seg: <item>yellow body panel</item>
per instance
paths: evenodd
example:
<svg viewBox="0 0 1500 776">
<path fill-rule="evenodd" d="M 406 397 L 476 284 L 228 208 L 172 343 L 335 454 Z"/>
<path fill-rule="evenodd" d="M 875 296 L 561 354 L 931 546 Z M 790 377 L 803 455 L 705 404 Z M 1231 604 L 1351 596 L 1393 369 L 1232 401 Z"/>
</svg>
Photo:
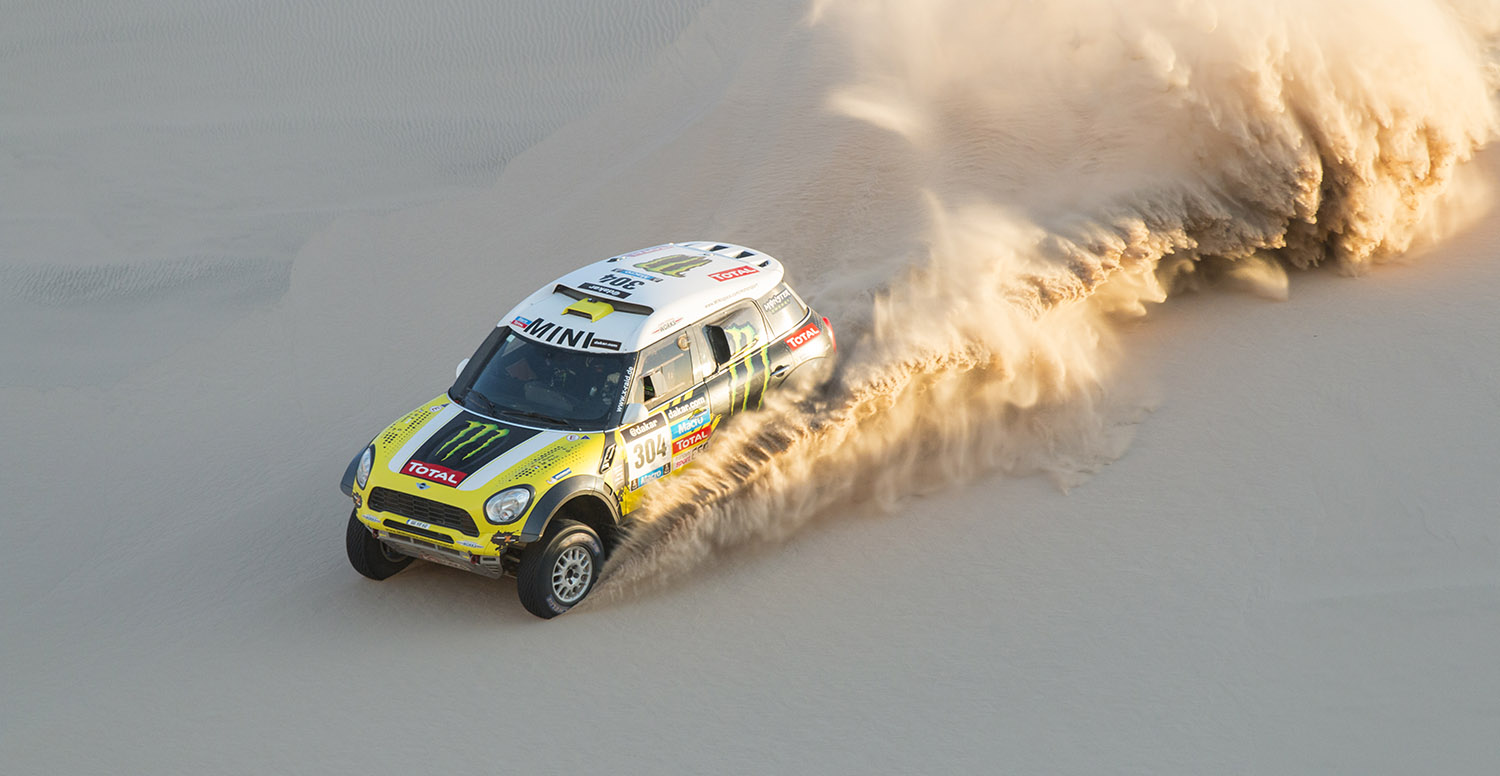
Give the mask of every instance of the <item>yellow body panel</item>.
<svg viewBox="0 0 1500 776">
<path fill-rule="evenodd" d="M 450 537 L 454 549 L 473 555 L 498 556 L 515 539 L 506 537 L 520 534 L 531 511 L 553 485 L 575 474 L 597 474 L 607 434 L 546 431 L 540 432 L 555 438 L 478 489 L 466 490 L 450 487 L 391 470 L 389 465 L 392 459 L 411 437 L 440 415 L 450 402 L 445 394 L 419 407 L 392 424 L 375 439 L 375 462 L 365 488 L 354 486 L 360 506 L 357 511 L 360 520 L 373 528 L 394 532 L 420 540 L 424 538 L 417 532 L 400 530 L 403 524 Z M 457 507 L 468 513 L 480 533 L 475 538 L 448 527 L 420 521 L 387 512 L 375 512 L 369 508 L 369 494 L 377 487 Z M 484 503 L 498 492 L 520 485 L 531 485 L 533 497 L 520 518 L 507 525 L 494 526 L 485 519 Z"/>
</svg>

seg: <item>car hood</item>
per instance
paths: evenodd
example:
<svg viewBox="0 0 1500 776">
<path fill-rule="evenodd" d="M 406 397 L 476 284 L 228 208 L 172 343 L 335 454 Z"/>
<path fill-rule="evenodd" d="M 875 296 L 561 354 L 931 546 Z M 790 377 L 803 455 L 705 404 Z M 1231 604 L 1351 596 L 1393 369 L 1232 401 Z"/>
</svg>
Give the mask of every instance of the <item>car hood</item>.
<svg viewBox="0 0 1500 776">
<path fill-rule="evenodd" d="M 415 410 L 395 423 L 376 439 L 387 447 L 382 458 L 391 472 L 461 491 L 488 489 L 513 482 L 528 482 L 536 477 L 558 479 L 572 472 L 553 470 L 575 468 L 582 472 L 590 448 L 602 446 L 602 434 L 538 428 L 515 424 L 477 414 L 446 400 L 438 400 Z"/>
</svg>

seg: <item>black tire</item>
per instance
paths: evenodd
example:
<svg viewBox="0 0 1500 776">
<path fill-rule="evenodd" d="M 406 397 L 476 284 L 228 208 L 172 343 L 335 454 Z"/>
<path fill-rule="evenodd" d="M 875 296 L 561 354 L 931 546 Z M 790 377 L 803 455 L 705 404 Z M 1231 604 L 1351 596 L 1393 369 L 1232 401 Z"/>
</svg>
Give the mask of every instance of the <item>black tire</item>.
<svg viewBox="0 0 1500 776">
<path fill-rule="evenodd" d="M 517 575 L 517 591 L 522 605 L 533 614 L 546 620 L 566 612 L 585 598 L 597 582 L 603 559 L 603 544 L 598 534 L 591 527 L 573 520 L 559 519 L 554 521 L 540 540 L 529 545 L 523 551 Z"/>
<path fill-rule="evenodd" d="M 406 568 L 414 558 L 402 554 L 387 546 L 372 535 L 371 531 L 358 520 L 354 512 L 351 513 L 346 531 L 346 549 L 349 560 L 354 569 L 364 576 L 374 580 L 383 580 Z"/>
</svg>

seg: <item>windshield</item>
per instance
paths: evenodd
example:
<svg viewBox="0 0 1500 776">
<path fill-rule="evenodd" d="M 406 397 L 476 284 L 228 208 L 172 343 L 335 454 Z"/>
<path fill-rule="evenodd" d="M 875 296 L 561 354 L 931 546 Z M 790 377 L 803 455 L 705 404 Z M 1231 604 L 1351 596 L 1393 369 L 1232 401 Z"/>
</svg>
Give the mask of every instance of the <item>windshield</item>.
<svg viewBox="0 0 1500 776">
<path fill-rule="evenodd" d="M 449 393 L 461 405 L 481 413 L 586 430 L 611 428 L 615 415 L 623 408 L 621 398 L 636 355 L 624 353 L 599 354 L 565 349 L 525 339 L 507 327 L 499 327 L 482 344 Z"/>
</svg>

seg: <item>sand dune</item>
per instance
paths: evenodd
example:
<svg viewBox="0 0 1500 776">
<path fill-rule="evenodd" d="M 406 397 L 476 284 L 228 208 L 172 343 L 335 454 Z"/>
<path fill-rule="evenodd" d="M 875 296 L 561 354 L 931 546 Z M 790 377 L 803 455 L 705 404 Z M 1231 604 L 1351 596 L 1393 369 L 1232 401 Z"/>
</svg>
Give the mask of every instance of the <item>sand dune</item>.
<svg viewBox="0 0 1500 776">
<path fill-rule="evenodd" d="M 1500 173 L 1478 150 L 1494 133 L 1491 3 L 1149 4 L 812 3 L 482 4 L 211 5 L 159 1 L 79 12 L 44 3 L 13 9 L 0 36 L 0 438 L 0 535 L 12 549 L 0 575 L 0 758 L 9 773 L 227 773 L 609 769 L 624 772 L 1490 773 L 1499 765 L 1500 677 L 1491 653 L 1500 629 L 1495 308 L 1500 276 L 1487 190 Z M 513 586 L 420 566 L 378 585 L 348 570 L 339 542 L 348 505 L 334 486 L 352 450 L 382 425 L 435 392 L 511 302 L 569 267 L 632 247 L 704 236 L 771 251 L 839 328 L 844 370 L 828 391 L 743 424 L 698 474 L 664 490 L 600 600 L 545 625 L 515 606 Z"/>
</svg>

